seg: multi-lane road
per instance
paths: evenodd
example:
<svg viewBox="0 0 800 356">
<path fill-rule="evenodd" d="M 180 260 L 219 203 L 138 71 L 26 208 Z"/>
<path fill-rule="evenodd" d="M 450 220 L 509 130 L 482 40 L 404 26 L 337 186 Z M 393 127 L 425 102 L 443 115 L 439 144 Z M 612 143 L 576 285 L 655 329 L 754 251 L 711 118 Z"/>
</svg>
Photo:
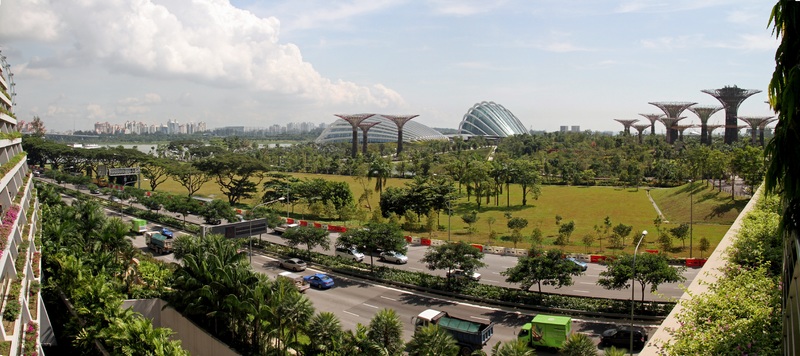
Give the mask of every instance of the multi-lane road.
<svg viewBox="0 0 800 356">
<path fill-rule="evenodd" d="M 350 277 L 334 275 L 336 286 L 329 290 L 307 290 L 306 295 L 314 304 L 317 311 L 330 311 L 337 315 L 345 329 L 354 329 L 358 323 L 367 325 L 375 313 L 384 308 L 395 309 L 404 325 L 404 338 L 409 341 L 413 333 L 411 318 L 427 308 L 444 310 L 456 315 L 481 321 L 496 322 L 494 335 L 484 350 L 489 352 L 492 345 L 499 341 L 514 340 L 520 327 L 534 316 L 528 312 L 499 307 L 465 303 L 437 296 L 397 289 Z M 543 286 L 542 291 L 566 294 L 623 299 L 630 299 L 630 290 L 608 291 L 598 286 L 596 282 L 604 266 L 590 263 L 585 275 L 577 278 L 573 286 L 557 289 Z M 481 283 L 508 286 L 500 272 L 516 264 L 516 257 L 486 254 L 484 261 L 488 266 L 479 270 L 482 275 Z M 618 322 L 627 325 L 628 321 L 574 319 L 573 330 L 587 334 L 597 342 L 602 331 Z M 284 270 L 279 268 L 277 259 L 255 252 L 252 257 L 252 266 L 254 270 L 273 277 Z M 410 245 L 408 250 L 409 264 L 393 266 L 409 270 L 426 270 L 420 260 L 428 247 Z M 659 286 L 659 295 L 644 294 L 646 299 L 662 300 L 666 297 L 674 298 L 682 294 L 679 283 Z M 142 236 L 132 236 L 132 244 L 143 251 L 149 252 Z M 284 243 L 279 235 L 263 234 L 263 239 L 276 243 Z M 695 277 L 697 270 L 691 269 L 685 274 L 688 284 Z M 172 254 L 156 257 L 167 262 L 177 262 Z M 107 209 L 109 214 L 128 220 L 129 218 Z M 310 268 L 301 274 L 320 272 Z M 333 250 L 327 251 L 319 249 L 322 253 L 333 254 Z M 428 273 L 442 274 L 442 271 L 428 271 Z M 538 350 L 540 354 L 547 354 L 547 351 Z M 375 264 L 384 264 L 375 258 Z M 637 300 L 641 296 L 637 289 Z M 363 263 L 369 263 L 368 256 Z M 150 224 L 151 229 L 157 226 Z M 651 332 L 654 328 L 648 327 Z"/>
</svg>

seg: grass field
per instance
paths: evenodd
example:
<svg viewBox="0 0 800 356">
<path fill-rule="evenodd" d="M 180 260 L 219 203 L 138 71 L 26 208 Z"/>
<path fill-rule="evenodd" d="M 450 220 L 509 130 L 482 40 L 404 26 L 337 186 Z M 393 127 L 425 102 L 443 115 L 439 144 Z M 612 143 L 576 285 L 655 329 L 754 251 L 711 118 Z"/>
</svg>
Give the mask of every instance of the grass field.
<svg viewBox="0 0 800 356">
<path fill-rule="evenodd" d="M 655 242 L 658 235 L 654 223 L 657 213 L 644 188 L 592 187 L 559 186 L 553 185 L 543 186 L 538 201 L 529 197 L 527 206 L 521 206 L 521 187 L 512 185 L 509 193 L 510 207 L 506 205 L 507 197 L 504 193 L 496 204 L 493 198 L 478 209 L 474 197 L 468 202 L 465 196 L 454 205 L 454 213 L 450 220 L 450 236 L 452 240 L 461 240 L 473 243 L 498 245 L 512 247 L 511 243 L 498 240 L 489 241 L 490 231 L 497 231 L 497 237 L 510 234 L 504 214 L 509 211 L 513 216 L 528 219 L 529 225 L 521 232 L 527 237 L 535 227 L 539 227 L 545 235 L 545 247 L 552 244 L 559 230 L 554 217 L 559 214 L 565 223 L 573 220 L 576 226 L 569 245 L 560 247 L 567 252 L 616 253 L 620 251 L 606 249 L 608 242 L 604 239 L 602 250 L 597 242 L 587 249 L 580 241 L 585 234 L 595 234 L 594 225 L 601 226 L 607 215 L 615 226 L 620 223 L 634 226 L 627 241 L 638 237 L 642 230 L 650 232 L 639 249 L 659 249 Z M 690 215 L 694 222 L 692 233 L 694 246 L 693 257 L 701 256 L 697 246 L 701 236 L 710 240 L 711 247 L 706 256 L 712 252 L 748 200 L 732 200 L 728 194 L 716 192 L 702 181 L 673 188 L 653 188 L 648 191 L 661 210 L 666 221 L 660 229 L 669 229 L 690 221 Z M 373 189 L 375 181 L 364 181 L 363 185 L 350 176 L 310 174 L 292 174 L 299 179 L 322 178 L 328 180 L 348 182 L 356 198 L 362 194 L 364 188 Z M 409 233 L 417 236 L 448 240 L 448 219 L 446 214 L 440 214 L 439 223 L 445 230 L 428 233 Z M 196 195 L 226 199 L 213 181 L 205 184 Z M 475 225 L 476 231 L 470 234 L 460 216 L 474 210 L 478 211 L 479 220 Z M 176 182 L 168 180 L 157 190 L 175 193 L 186 193 L 185 189 Z M 409 180 L 388 179 L 388 186 L 401 187 Z M 296 205 L 293 217 L 298 217 L 306 211 L 302 205 Z M 684 251 L 672 254 L 677 257 L 689 257 L 688 240 Z M 369 204 L 374 208 L 378 207 L 379 195 L 375 192 Z M 531 245 L 527 242 L 521 242 L 517 247 L 526 248 Z M 352 226 L 359 222 L 348 221 L 345 225 Z M 633 247 L 629 246 L 623 251 L 632 252 Z M 681 246 L 681 241 L 675 241 L 674 246 Z M 243 203 L 252 205 L 254 199 Z M 695 198 L 690 207 L 690 197 Z M 491 217 L 496 221 L 490 226 Z"/>
</svg>

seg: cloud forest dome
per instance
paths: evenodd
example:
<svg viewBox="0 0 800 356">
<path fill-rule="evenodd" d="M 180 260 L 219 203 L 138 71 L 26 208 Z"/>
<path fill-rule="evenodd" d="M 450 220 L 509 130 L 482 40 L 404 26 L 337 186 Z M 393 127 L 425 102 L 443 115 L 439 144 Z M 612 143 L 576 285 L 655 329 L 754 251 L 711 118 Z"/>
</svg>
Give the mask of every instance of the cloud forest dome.
<svg viewBox="0 0 800 356">
<path fill-rule="evenodd" d="M 491 136 L 506 137 L 514 135 L 527 133 L 527 130 L 515 115 L 501 105 L 490 101 L 489 102 L 483 101 L 472 106 L 464 116 L 459 126 L 459 133 L 480 136 Z"/>
<path fill-rule="evenodd" d="M 398 131 L 395 123 L 379 115 L 375 115 L 363 121 L 362 123 L 379 123 L 368 130 L 368 142 L 372 143 L 393 142 L 397 142 Z M 403 127 L 403 141 L 406 142 L 440 140 L 449 140 L 446 136 L 431 128 L 423 124 L 413 121 L 407 121 Z M 326 143 L 352 142 L 352 125 L 343 119 L 338 119 L 325 129 L 315 141 L 317 144 Z M 362 142 L 362 136 L 361 129 L 358 129 L 358 141 Z"/>
</svg>

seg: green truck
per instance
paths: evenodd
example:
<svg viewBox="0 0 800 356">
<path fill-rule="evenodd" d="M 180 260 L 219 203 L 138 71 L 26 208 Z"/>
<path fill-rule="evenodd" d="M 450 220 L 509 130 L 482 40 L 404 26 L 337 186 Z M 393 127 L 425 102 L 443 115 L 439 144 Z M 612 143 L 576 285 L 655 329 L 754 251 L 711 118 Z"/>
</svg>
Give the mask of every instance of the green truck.
<svg viewBox="0 0 800 356">
<path fill-rule="evenodd" d="M 531 347 L 539 346 L 543 347 L 560 348 L 568 338 L 572 332 L 572 318 L 564 316 L 555 316 L 538 314 L 531 322 L 524 324 L 518 335 L 518 339 Z"/>
<path fill-rule="evenodd" d="M 173 252 L 173 246 L 172 244 L 173 240 L 165 236 L 158 232 L 150 231 L 145 232 L 145 242 L 147 246 L 158 254 L 167 254 Z"/>
<path fill-rule="evenodd" d="M 477 350 L 481 350 L 486 344 L 493 334 L 494 322 L 481 322 L 474 320 L 470 320 L 449 315 L 447 312 L 430 309 L 426 309 L 417 316 L 412 318 L 412 322 L 415 326 L 415 333 L 416 330 L 429 324 L 435 324 L 449 332 L 456 341 L 460 349 L 459 355 L 470 355 Z"/>
<path fill-rule="evenodd" d="M 137 234 L 141 234 L 147 231 L 147 221 L 143 219 L 136 218 L 132 218 L 134 219 L 131 219 L 131 231 Z"/>
</svg>

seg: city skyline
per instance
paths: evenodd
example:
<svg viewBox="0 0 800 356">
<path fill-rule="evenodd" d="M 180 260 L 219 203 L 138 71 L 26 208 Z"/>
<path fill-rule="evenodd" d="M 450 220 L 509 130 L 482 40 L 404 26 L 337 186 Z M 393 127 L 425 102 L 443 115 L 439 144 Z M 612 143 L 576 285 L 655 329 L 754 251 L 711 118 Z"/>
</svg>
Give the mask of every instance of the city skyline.
<svg viewBox="0 0 800 356">
<path fill-rule="evenodd" d="M 585 130 L 619 132 L 624 128 L 616 120 L 641 119 L 639 113 L 659 113 L 648 101 L 689 101 L 704 105 L 717 105 L 716 99 L 700 91 L 730 85 L 763 91 L 744 101 L 738 112 L 743 116 L 772 115 L 765 101 L 777 43 L 767 25 L 772 4 L 757 0 L 581 1 L 566 4 L 553 1 L 444 1 L 411 2 L 398 0 L 327 2 L 216 0 L 196 3 L 152 0 L 121 4 L 45 0 L 36 2 L 11 2 L 0 8 L 0 44 L 15 77 L 18 120 L 28 121 L 38 115 L 49 130 L 61 132 L 92 127 L 93 122 L 160 121 L 205 122 L 209 128 L 226 126 L 267 127 L 288 122 L 333 123 L 336 114 L 372 113 L 401 115 L 420 114 L 416 121 L 430 127 L 455 128 L 474 103 L 491 100 L 507 108 L 530 130 L 558 131 L 561 125 L 578 126 Z M 712 115 L 709 124 L 724 123 L 723 111 Z M 687 113 L 687 123 L 700 123 L 695 114 Z"/>
</svg>

